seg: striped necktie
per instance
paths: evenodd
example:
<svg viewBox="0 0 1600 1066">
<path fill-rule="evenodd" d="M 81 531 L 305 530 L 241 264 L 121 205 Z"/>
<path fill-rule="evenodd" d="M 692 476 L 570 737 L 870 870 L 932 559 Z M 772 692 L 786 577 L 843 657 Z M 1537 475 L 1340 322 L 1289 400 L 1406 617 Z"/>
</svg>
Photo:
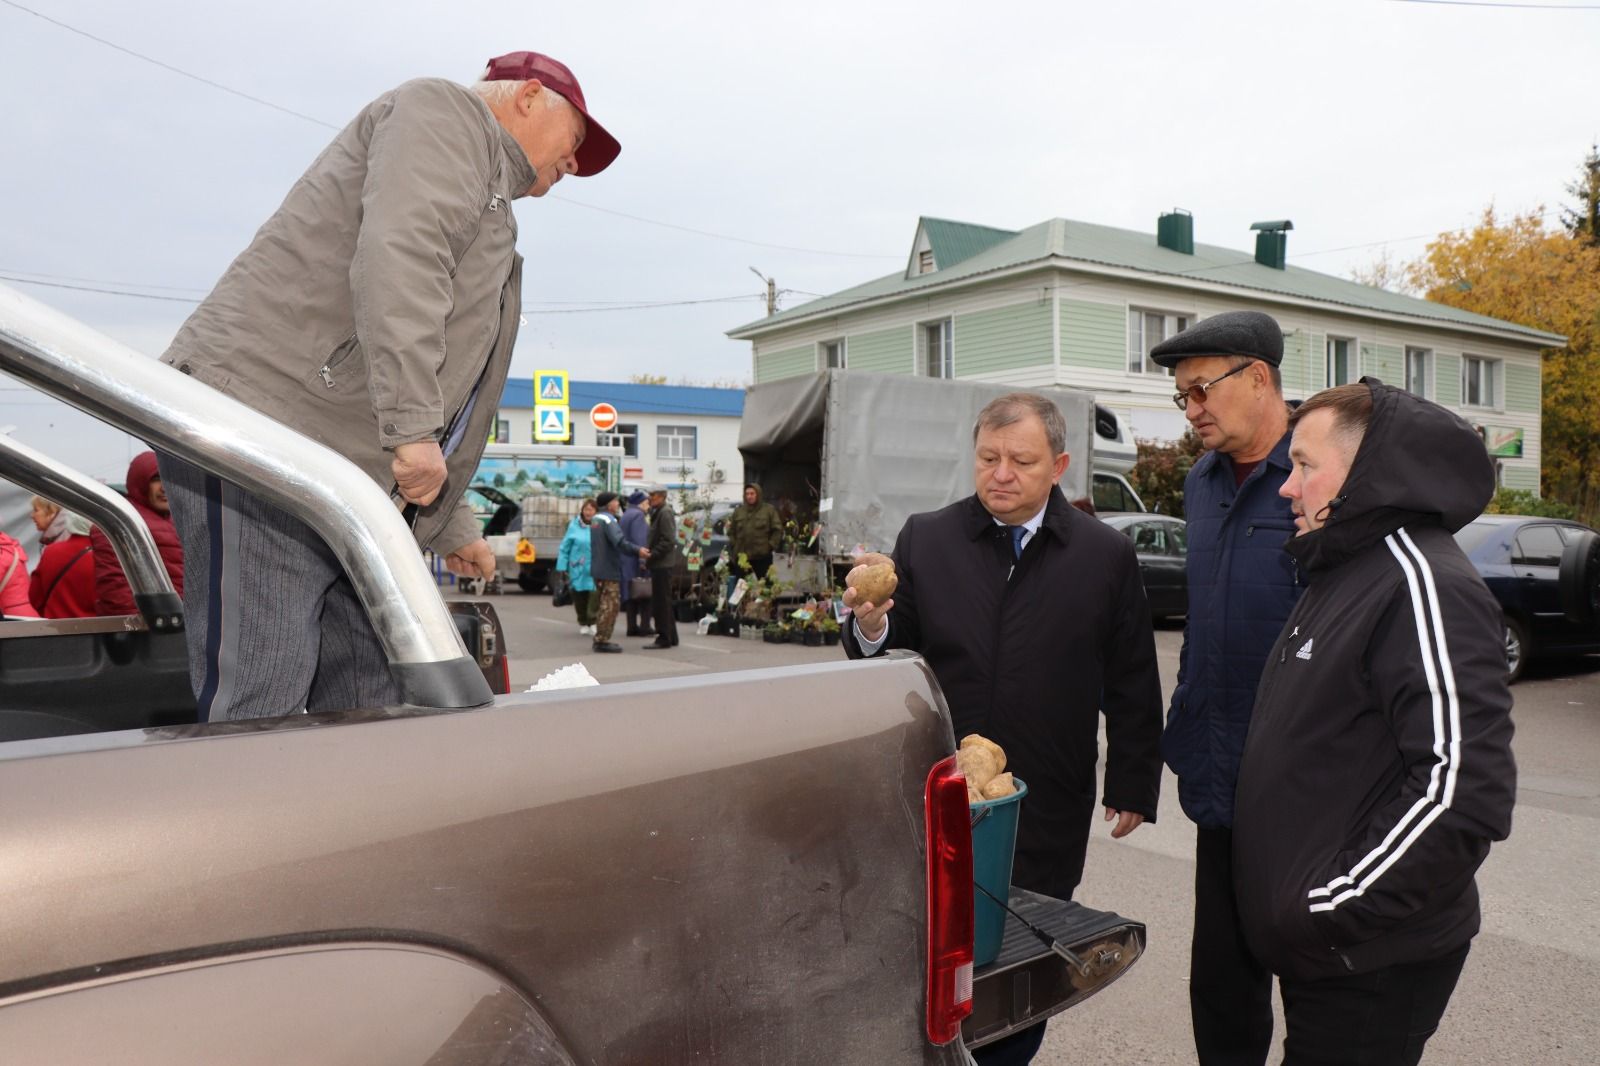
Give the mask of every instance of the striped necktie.
<svg viewBox="0 0 1600 1066">
<path fill-rule="evenodd" d="M 1019 559 L 1023 549 L 1023 539 L 1027 532 L 1026 526 L 1012 526 L 1010 528 L 1014 553 L 1014 557 Z"/>
</svg>

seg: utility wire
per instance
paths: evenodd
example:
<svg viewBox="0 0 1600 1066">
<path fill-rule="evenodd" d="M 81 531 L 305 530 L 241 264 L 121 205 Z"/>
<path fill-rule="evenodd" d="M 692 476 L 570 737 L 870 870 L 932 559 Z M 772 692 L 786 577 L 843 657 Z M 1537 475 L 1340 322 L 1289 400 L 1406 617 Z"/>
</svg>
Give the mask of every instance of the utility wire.
<svg viewBox="0 0 1600 1066">
<path fill-rule="evenodd" d="M 39 12 L 13 0 L 0 0 L 5 5 L 38 18 L 60 28 L 183 77 L 330 130 L 339 130 L 339 126 L 188 71 L 106 39 Z M 578 201 L 565 196 L 551 194 L 550 198 L 576 206 L 642 223 L 750 246 L 808 254 L 852 258 L 879 259 L 897 259 L 896 255 L 848 252 L 792 246 L 760 241 L 662 221 Z"/>
<path fill-rule="evenodd" d="M 1562 10 L 1600 10 L 1600 4 L 1565 4 L 1543 3 L 1493 2 L 1489 0 L 1391 0 L 1391 2 L 1425 4 L 1443 6 L 1461 6 L 1491 8 Z"/>
<path fill-rule="evenodd" d="M 130 56 L 152 64 L 170 72 L 283 113 L 336 131 L 339 127 L 312 116 L 302 113 L 177 67 L 101 37 L 11 0 L 0 0 L 8 6 L 52 24 L 60 28 Z"/>
<path fill-rule="evenodd" d="M 199 298 L 170 296 L 120 289 L 42 280 L 5 274 L 0 274 L 0 280 L 36 286 L 109 295 L 133 297 L 153 300 L 191 304 L 197 304 L 201 302 Z M 9 2 L 9 0 L 0 0 L 0 2 Z"/>
</svg>

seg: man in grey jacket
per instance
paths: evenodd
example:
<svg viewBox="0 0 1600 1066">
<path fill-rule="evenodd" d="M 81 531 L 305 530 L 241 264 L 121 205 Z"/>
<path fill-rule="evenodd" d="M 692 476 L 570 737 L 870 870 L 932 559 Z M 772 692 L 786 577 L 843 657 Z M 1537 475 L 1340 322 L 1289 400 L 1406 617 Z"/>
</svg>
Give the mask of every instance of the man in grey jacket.
<svg viewBox="0 0 1600 1066">
<path fill-rule="evenodd" d="M 507 373 L 519 320 L 521 264 L 510 200 L 542 195 L 565 175 L 591 176 L 610 164 L 621 148 L 588 113 L 582 90 L 569 68 L 538 53 L 516 52 L 494 59 L 471 89 L 433 78 L 408 82 L 372 101 L 324 150 L 178 333 L 163 360 L 355 461 L 409 511 L 419 545 L 433 549 L 456 574 L 492 576 L 495 560 L 462 497 L 481 456 Z M 168 455 L 160 463 L 192 579 L 186 586 L 191 670 L 202 722 L 392 702 L 399 697 L 379 644 L 336 558 L 310 529 L 273 506 Z"/>
</svg>

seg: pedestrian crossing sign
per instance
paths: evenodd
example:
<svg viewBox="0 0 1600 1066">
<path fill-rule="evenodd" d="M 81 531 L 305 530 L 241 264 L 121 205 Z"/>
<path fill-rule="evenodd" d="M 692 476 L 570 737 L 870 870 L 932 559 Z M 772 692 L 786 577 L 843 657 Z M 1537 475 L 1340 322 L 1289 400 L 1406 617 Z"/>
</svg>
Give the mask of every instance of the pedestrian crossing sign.
<svg viewBox="0 0 1600 1066">
<path fill-rule="evenodd" d="M 535 405 L 568 406 L 568 373 L 563 370 L 536 370 L 534 375 L 535 393 Z"/>
<path fill-rule="evenodd" d="M 569 434 L 569 407 L 541 406 L 536 409 L 534 437 L 536 441 L 567 441 Z"/>
</svg>

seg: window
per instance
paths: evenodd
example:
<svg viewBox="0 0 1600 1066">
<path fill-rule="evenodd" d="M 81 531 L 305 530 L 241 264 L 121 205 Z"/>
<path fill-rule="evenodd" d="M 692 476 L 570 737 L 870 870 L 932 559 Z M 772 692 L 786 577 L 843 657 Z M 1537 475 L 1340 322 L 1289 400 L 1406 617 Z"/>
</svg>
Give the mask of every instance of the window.
<svg viewBox="0 0 1600 1066">
<path fill-rule="evenodd" d="M 1356 342 L 1350 338 L 1329 336 L 1326 340 L 1326 386 L 1331 387 L 1353 383 L 1358 378 Z"/>
<path fill-rule="evenodd" d="M 925 249 L 919 252 L 917 274 L 924 274 L 933 272 L 935 268 L 934 258 L 931 250 Z"/>
<path fill-rule="evenodd" d="M 659 425 L 657 429 L 657 458 L 663 459 L 695 460 L 697 456 L 697 428 L 693 426 L 675 425 Z"/>
<path fill-rule="evenodd" d="M 953 378 L 953 332 L 951 319 L 945 319 L 935 322 L 923 324 L 921 328 L 923 374 L 931 378 Z"/>
<path fill-rule="evenodd" d="M 837 340 L 824 342 L 820 345 L 822 369 L 846 369 L 846 341 L 842 338 Z"/>
<path fill-rule="evenodd" d="M 1462 360 L 1462 401 L 1465 406 L 1488 407 L 1497 407 L 1498 361 L 1480 357 L 1465 355 Z"/>
<path fill-rule="evenodd" d="M 1118 476 L 1096 472 L 1093 477 L 1092 486 L 1092 502 L 1097 512 L 1136 511 L 1143 509 Z"/>
<path fill-rule="evenodd" d="M 491 443 L 511 443 L 509 424 L 509 420 L 496 417 L 492 434 L 490 438 Z"/>
<path fill-rule="evenodd" d="M 1564 542 L 1556 526 L 1540 524 L 1525 527 L 1517 534 L 1512 560 L 1513 564 L 1521 566 L 1559 567 L 1564 549 Z"/>
<path fill-rule="evenodd" d="M 1432 371 L 1433 365 L 1432 352 L 1428 349 L 1409 347 L 1405 348 L 1405 378 L 1407 390 L 1420 397 L 1429 398 L 1432 392 Z"/>
<path fill-rule="evenodd" d="M 599 446 L 622 446 L 625 457 L 639 459 L 638 424 L 622 424 L 618 423 L 610 432 L 597 432 L 596 441 Z"/>
<path fill-rule="evenodd" d="M 1128 334 L 1128 369 L 1130 373 L 1156 373 L 1171 376 L 1175 371 L 1151 362 L 1148 357 L 1152 348 L 1187 328 L 1191 323 L 1190 316 L 1169 314 L 1130 308 Z"/>
</svg>

